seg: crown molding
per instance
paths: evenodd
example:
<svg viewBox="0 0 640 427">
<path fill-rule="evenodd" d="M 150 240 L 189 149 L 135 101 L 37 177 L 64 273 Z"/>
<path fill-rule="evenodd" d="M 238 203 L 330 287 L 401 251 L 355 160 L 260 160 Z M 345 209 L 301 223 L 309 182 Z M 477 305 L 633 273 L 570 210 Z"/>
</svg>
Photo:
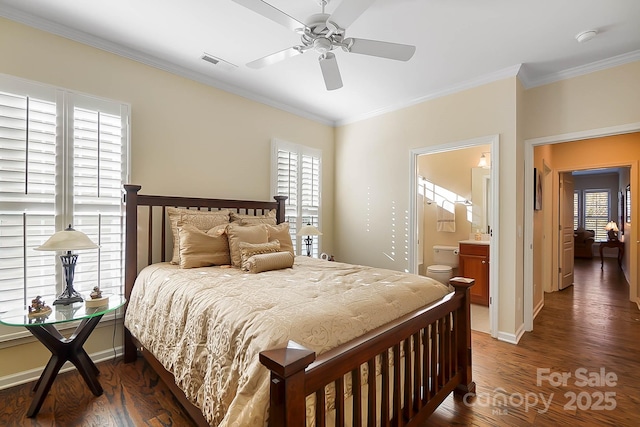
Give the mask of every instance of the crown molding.
<svg viewBox="0 0 640 427">
<path fill-rule="evenodd" d="M 242 97 L 325 125 L 334 126 L 333 120 L 288 105 L 220 81 L 212 77 L 141 52 L 68 27 L 63 25 L 22 12 L 10 7 L 4 7 L 0 12 L 0 16 L 46 32 L 50 33 L 124 57 L 161 70 L 237 95 Z"/>
<path fill-rule="evenodd" d="M 555 73 L 547 74 L 534 79 L 532 76 L 527 76 L 526 63 L 524 67 L 523 78 L 521 80 L 526 89 L 544 85 L 580 76 L 633 62 L 640 60 L 640 50 L 633 51 L 580 66 L 571 68 Z"/>
<path fill-rule="evenodd" d="M 242 97 L 325 125 L 336 127 L 364 120 L 406 108 L 410 106 L 446 96 L 510 77 L 516 76 L 527 89 L 583 75 L 640 60 L 640 50 L 634 51 L 584 65 L 537 77 L 531 75 L 526 64 L 519 64 L 462 82 L 432 93 L 358 115 L 336 121 L 251 92 L 233 85 L 227 84 L 209 76 L 141 52 L 59 24 L 22 12 L 6 5 L 0 12 L 0 16 L 29 26 L 139 62 L 144 64 Z"/>
<path fill-rule="evenodd" d="M 523 64 L 517 64 L 517 65 L 509 67 L 465 81 L 423 96 L 409 100 L 405 102 L 398 103 L 357 116 L 342 120 L 336 121 L 336 126 L 344 125 L 360 121 L 406 108 L 410 106 L 422 103 L 431 100 L 443 97 L 477 87 L 507 78 L 517 76 Z"/>
</svg>

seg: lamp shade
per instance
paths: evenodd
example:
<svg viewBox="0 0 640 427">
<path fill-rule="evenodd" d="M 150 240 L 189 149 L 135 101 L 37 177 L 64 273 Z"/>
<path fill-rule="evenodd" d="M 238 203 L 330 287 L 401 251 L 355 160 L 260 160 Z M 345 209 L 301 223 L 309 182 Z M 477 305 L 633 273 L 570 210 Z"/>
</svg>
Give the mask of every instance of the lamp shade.
<svg viewBox="0 0 640 427">
<path fill-rule="evenodd" d="M 605 227 L 605 230 L 609 231 L 611 230 L 615 232 L 618 232 L 619 230 L 615 221 L 609 221 Z"/>
<path fill-rule="evenodd" d="M 305 236 L 318 235 L 322 235 L 322 234 L 315 226 L 308 224 L 304 226 L 298 231 L 297 235 Z"/>
<path fill-rule="evenodd" d="M 69 227 L 63 231 L 57 232 L 53 235 L 44 243 L 40 246 L 33 249 L 43 251 L 69 251 L 98 248 L 99 246 L 92 241 L 86 234 L 75 230 L 69 225 Z"/>
</svg>

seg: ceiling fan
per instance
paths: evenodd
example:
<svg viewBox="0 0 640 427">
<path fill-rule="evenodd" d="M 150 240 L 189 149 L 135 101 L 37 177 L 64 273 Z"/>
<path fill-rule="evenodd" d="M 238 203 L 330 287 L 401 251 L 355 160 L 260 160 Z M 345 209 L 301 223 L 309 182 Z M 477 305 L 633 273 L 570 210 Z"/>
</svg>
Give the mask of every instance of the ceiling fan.
<svg viewBox="0 0 640 427">
<path fill-rule="evenodd" d="M 288 28 L 301 35 L 301 45 L 297 45 L 269 55 L 248 63 L 247 67 L 260 68 L 303 53 L 312 50 L 319 54 L 319 63 L 327 90 L 334 90 L 343 87 L 342 80 L 335 55 L 332 51 L 337 48 L 341 48 L 346 52 L 355 53 L 403 61 L 409 60 L 415 52 L 415 46 L 358 38 L 345 38 L 345 29 L 363 13 L 375 0 L 343 0 L 331 16 L 325 13 L 324 9 L 329 0 L 320 0 L 322 13 L 312 15 L 303 23 L 265 2 L 261 0 L 232 0 L 235 2 L 271 20 Z"/>
</svg>

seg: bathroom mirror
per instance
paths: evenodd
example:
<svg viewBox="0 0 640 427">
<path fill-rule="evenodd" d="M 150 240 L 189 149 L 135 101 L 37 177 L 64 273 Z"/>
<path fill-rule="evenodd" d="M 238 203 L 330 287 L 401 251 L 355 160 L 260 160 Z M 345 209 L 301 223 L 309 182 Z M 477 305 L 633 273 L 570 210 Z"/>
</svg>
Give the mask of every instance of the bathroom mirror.
<svg viewBox="0 0 640 427">
<path fill-rule="evenodd" d="M 491 203 L 490 184 L 490 176 L 491 170 L 488 168 L 477 167 L 472 169 L 472 233 L 478 230 L 482 233 L 488 233 Z"/>
</svg>

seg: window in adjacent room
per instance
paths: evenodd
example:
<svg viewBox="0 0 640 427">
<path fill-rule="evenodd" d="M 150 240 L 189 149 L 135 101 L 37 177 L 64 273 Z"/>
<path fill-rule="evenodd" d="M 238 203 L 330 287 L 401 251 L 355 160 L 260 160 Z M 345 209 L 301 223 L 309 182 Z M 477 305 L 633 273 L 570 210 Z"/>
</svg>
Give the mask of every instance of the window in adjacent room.
<svg viewBox="0 0 640 427">
<path fill-rule="evenodd" d="M 124 266 L 124 226 L 122 187 L 128 177 L 129 106 L 119 102 L 97 98 L 0 75 L 0 312 L 25 306 L 39 294 L 49 305 L 62 290 L 64 278 L 56 254 L 34 250 L 56 232 L 70 225 L 88 235 L 100 248 L 96 250 L 80 251 L 73 286 L 86 297 L 97 284 L 107 293 L 122 294 Z"/>
<path fill-rule="evenodd" d="M 320 222 L 321 200 L 321 166 L 322 154 L 321 150 L 277 140 L 272 140 L 272 189 L 273 195 L 283 195 L 289 197 L 286 201 L 286 219 L 290 224 L 290 231 L 296 255 L 306 253 L 303 242 L 304 236 L 296 236 L 297 231 L 304 225 L 311 224 L 321 230 Z M 319 237 L 313 237 L 312 256 L 319 257 Z"/>
<path fill-rule="evenodd" d="M 577 230 L 579 227 L 579 196 L 580 192 L 578 191 L 574 191 L 573 210 L 573 218 L 574 230 Z"/>
<path fill-rule="evenodd" d="M 607 240 L 607 233 L 605 229 L 606 224 L 609 222 L 610 212 L 610 192 L 607 190 L 584 190 L 583 194 L 584 200 L 584 228 L 586 229 L 595 231 L 595 240 Z"/>
</svg>

